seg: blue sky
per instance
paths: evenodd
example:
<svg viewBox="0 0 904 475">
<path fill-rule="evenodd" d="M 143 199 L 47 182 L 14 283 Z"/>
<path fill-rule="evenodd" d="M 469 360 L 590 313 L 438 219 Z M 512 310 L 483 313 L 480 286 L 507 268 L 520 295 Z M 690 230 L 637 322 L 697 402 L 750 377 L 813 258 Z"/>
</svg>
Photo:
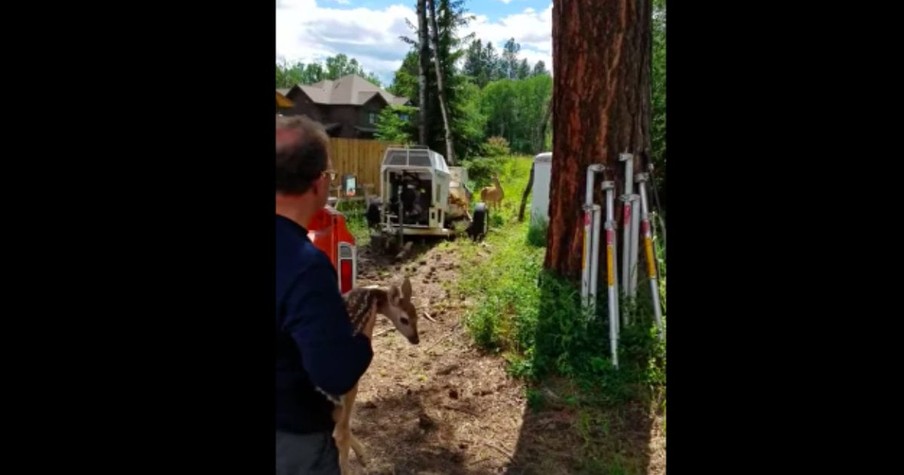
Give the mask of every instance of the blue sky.
<svg viewBox="0 0 904 475">
<path fill-rule="evenodd" d="M 277 60 L 311 62 L 340 53 L 356 58 L 366 70 L 375 72 L 387 85 L 410 47 L 397 38 L 401 35 L 413 36 L 405 22 L 405 17 L 416 25 L 415 0 L 278 0 L 276 12 L 276 38 Z M 551 69 L 551 0 L 466 0 L 466 9 L 478 18 L 460 32 L 461 36 L 473 32 L 486 43 L 491 40 L 498 50 L 510 36 L 522 45 L 520 57 L 526 57 L 531 65 L 540 59 L 545 62 L 547 69 Z"/>
</svg>

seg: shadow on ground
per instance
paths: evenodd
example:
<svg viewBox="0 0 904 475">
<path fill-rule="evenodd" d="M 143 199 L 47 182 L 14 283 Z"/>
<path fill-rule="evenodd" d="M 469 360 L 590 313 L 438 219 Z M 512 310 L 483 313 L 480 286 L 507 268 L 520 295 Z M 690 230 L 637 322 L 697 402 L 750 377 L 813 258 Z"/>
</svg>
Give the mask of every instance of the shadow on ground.
<svg viewBox="0 0 904 475">
<path fill-rule="evenodd" d="M 545 366 L 553 370 L 530 384 L 527 390 L 527 402 L 522 424 L 511 462 L 505 473 L 510 475 L 595 474 L 620 475 L 665 474 L 665 445 L 659 397 L 652 394 L 648 383 L 644 382 L 656 343 L 650 332 L 642 330 L 648 322 L 643 322 L 623 331 L 620 341 L 620 367 L 617 371 L 608 364 L 609 343 L 608 317 L 604 315 L 579 328 L 575 314 L 566 310 L 572 303 L 562 301 L 564 292 L 553 290 L 541 280 L 541 303 L 536 330 L 536 344 L 531 363 L 535 368 Z"/>
<path fill-rule="evenodd" d="M 406 238 L 405 244 L 410 243 L 410 248 L 405 250 L 396 244 L 386 247 L 382 246 L 380 242 L 373 240 L 366 245 L 361 247 L 358 258 L 359 262 L 358 266 L 362 271 L 361 278 L 372 280 L 378 280 L 381 272 L 387 276 L 406 268 L 417 265 L 425 265 L 424 257 L 430 250 L 446 241 L 444 238 L 416 238 Z"/>
<path fill-rule="evenodd" d="M 550 400 L 541 408 L 527 408 L 511 464 L 505 472 L 510 475 L 591 474 L 665 474 L 664 454 L 651 458 L 651 436 L 654 424 L 649 406 L 641 403 L 635 403 L 619 408 L 583 407 L 571 407 L 562 395 L 550 396 L 558 391 L 567 394 L 567 382 L 558 384 L 548 384 L 537 390 L 550 393 L 545 396 Z"/>
<path fill-rule="evenodd" d="M 425 394 L 421 391 L 408 389 L 358 405 L 352 423 L 352 431 L 357 434 L 367 434 L 360 439 L 366 444 L 370 460 L 367 466 L 362 466 L 354 455 L 350 455 L 350 464 L 354 474 L 377 474 L 381 475 L 426 474 L 472 475 L 485 472 L 471 470 L 466 465 L 465 447 L 451 446 L 446 441 L 454 439 L 453 428 L 432 419 L 424 409 Z"/>
</svg>

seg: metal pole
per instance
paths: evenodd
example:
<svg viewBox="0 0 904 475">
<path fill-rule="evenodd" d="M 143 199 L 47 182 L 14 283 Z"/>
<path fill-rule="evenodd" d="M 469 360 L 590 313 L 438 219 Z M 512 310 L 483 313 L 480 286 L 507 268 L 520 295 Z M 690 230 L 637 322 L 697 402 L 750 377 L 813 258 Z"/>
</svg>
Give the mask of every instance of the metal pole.
<svg viewBox="0 0 904 475">
<path fill-rule="evenodd" d="M 664 333 L 662 329 L 662 322 L 657 274 L 656 266 L 649 215 L 645 182 L 648 178 L 647 174 L 642 173 L 637 175 L 637 180 L 640 190 L 642 217 L 642 223 L 641 223 L 644 239 L 645 256 L 647 264 L 647 271 L 649 278 L 651 289 L 655 320 L 659 331 L 660 339 L 664 339 Z"/>
<path fill-rule="evenodd" d="M 584 211 L 583 220 L 582 273 L 582 285 L 581 289 L 582 301 L 585 308 L 589 306 L 590 284 L 591 269 L 593 266 L 591 259 L 591 249 L 590 242 L 592 238 L 592 204 L 586 204 L 582 207 Z"/>
<path fill-rule="evenodd" d="M 595 178 L 595 173 L 601 173 L 604 168 L 602 164 L 592 164 L 588 166 L 586 174 L 585 197 L 585 204 L 589 205 L 593 204 L 593 193 Z"/>
<path fill-rule="evenodd" d="M 629 264 L 630 266 L 628 288 L 628 295 L 633 300 L 636 296 L 638 276 L 638 246 L 639 242 L 640 210 L 636 202 L 640 197 L 636 194 L 631 194 L 632 209 L 631 226 L 631 239 L 629 249 L 630 260 Z"/>
<path fill-rule="evenodd" d="M 593 260 L 592 249 L 593 229 L 599 226 L 599 221 L 594 221 L 593 206 L 593 193 L 595 178 L 595 174 L 603 171 L 603 164 L 590 164 L 587 169 L 586 175 L 585 198 L 583 224 L 582 273 L 582 285 L 581 289 L 582 301 L 585 307 L 590 306 L 591 284 L 591 278 L 592 272 L 597 266 L 597 261 Z M 596 289 L 594 288 L 592 294 L 596 295 Z"/>
<path fill-rule="evenodd" d="M 632 215 L 630 198 L 633 193 L 633 155 L 628 153 L 621 153 L 618 160 L 625 163 L 625 177 L 624 192 L 621 197 L 623 204 L 623 218 L 622 222 L 623 230 L 622 273 L 620 286 L 623 293 L 628 294 L 628 289 L 630 265 L 630 237 L 631 228 L 630 224 Z"/>
<path fill-rule="evenodd" d="M 606 234 L 606 254 L 609 320 L 610 324 L 610 344 L 613 366 L 618 368 L 618 353 L 619 317 L 618 292 L 616 279 L 617 267 L 617 248 L 614 213 L 614 193 L 615 183 L 611 181 L 603 181 L 602 188 L 606 194 L 606 220 L 605 224 Z"/>
<path fill-rule="evenodd" d="M 589 297 L 590 301 L 590 315 L 592 319 L 596 314 L 597 302 L 599 257 L 600 239 L 601 211 L 601 206 L 597 204 L 593 204 L 591 209 L 592 213 L 592 231 L 591 254 L 591 260 L 590 293 Z"/>
<path fill-rule="evenodd" d="M 404 224 L 404 212 L 403 199 L 402 194 L 404 189 L 404 185 L 400 184 L 398 188 L 399 211 L 398 222 L 399 223 L 398 236 L 399 243 L 400 249 L 404 244 L 404 234 L 403 230 Z"/>
</svg>

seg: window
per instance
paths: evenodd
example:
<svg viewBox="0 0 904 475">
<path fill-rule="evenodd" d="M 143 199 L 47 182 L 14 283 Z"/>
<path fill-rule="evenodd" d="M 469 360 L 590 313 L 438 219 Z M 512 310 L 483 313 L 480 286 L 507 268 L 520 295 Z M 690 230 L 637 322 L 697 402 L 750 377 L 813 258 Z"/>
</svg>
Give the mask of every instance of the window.
<svg viewBox="0 0 904 475">
<path fill-rule="evenodd" d="M 374 112 L 369 112 L 368 115 L 368 122 L 371 124 L 376 124 L 377 120 L 378 114 Z"/>
</svg>

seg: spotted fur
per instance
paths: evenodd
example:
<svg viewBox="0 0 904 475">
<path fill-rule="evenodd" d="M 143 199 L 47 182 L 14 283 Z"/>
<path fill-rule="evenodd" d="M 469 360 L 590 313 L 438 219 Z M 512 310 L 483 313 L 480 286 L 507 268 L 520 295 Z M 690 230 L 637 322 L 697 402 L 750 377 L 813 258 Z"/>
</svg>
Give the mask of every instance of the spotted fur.
<svg viewBox="0 0 904 475">
<path fill-rule="evenodd" d="M 345 297 L 346 305 L 350 320 L 354 330 L 354 334 L 358 334 L 370 323 L 372 319 L 376 318 L 377 310 L 387 304 L 389 299 L 388 293 L 384 290 L 377 287 L 359 287 L 351 290 Z"/>
<path fill-rule="evenodd" d="M 410 301 L 410 284 L 399 286 L 391 286 L 387 289 L 374 285 L 354 288 L 343 296 L 354 334 L 359 334 L 376 318 L 377 314 L 388 309 L 390 304 L 397 306 L 401 305 L 407 320 L 406 326 L 411 326 L 416 333 L 417 313 Z M 314 388 L 322 394 L 336 406 L 342 406 L 342 398 L 328 393 L 319 387 Z"/>
<path fill-rule="evenodd" d="M 385 287 L 371 286 L 354 288 L 344 296 L 349 317 L 356 335 L 366 331 L 368 337 L 372 337 L 373 321 L 378 313 L 382 314 L 390 320 L 398 331 L 413 344 L 418 344 L 419 340 L 417 327 L 418 313 L 411 301 L 412 289 L 409 279 L 405 276 L 400 283 Z M 333 435 L 339 454 L 340 471 L 344 475 L 349 474 L 348 461 L 349 450 L 354 450 L 362 464 L 366 465 L 366 449 L 350 431 L 350 419 L 358 389 L 357 383 L 348 393 L 338 397 L 324 393 L 334 404 L 333 419 L 336 423 Z"/>
</svg>

